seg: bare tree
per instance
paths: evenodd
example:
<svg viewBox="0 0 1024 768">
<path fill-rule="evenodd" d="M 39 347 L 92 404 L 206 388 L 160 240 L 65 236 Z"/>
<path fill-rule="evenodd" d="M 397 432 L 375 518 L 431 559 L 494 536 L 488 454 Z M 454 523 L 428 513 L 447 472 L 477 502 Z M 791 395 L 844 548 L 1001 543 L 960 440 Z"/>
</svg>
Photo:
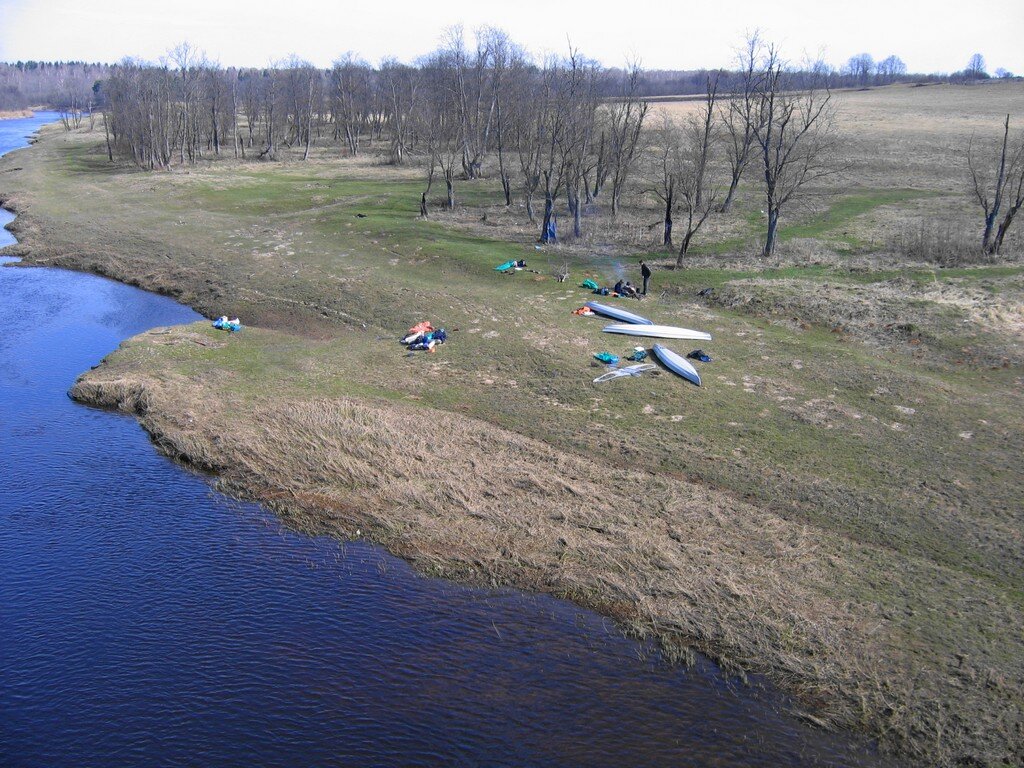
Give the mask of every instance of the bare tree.
<svg viewBox="0 0 1024 768">
<path fill-rule="evenodd" d="M 702 204 L 704 185 L 704 177 L 708 169 L 708 160 L 712 146 L 715 142 L 715 108 L 719 77 L 717 72 L 714 76 L 709 75 L 706 80 L 706 87 L 705 102 L 699 113 L 699 131 L 701 135 L 699 142 L 695 145 L 701 153 L 694 167 L 698 174 L 695 184 L 695 203 L 699 208 Z"/>
<path fill-rule="evenodd" d="M 565 86 L 560 96 L 558 107 L 563 113 L 563 131 L 560 147 L 568 208 L 573 222 L 573 236 L 579 238 L 582 234 L 582 205 L 587 171 L 590 165 L 597 101 L 595 82 L 596 65 L 582 57 L 578 50 L 572 49 L 567 62 Z"/>
<path fill-rule="evenodd" d="M 720 210 L 724 214 L 730 210 L 741 178 L 749 162 L 755 135 L 755 122 L 759 115 L 759 104 L 756 92 L 759 75 L 759 67 L 763 44 L 757 31 L 747 36 L 745 45 L 738 57 L 738 69 L 741 74 L 739 89 L 729 100 L 722 115 L 722 121 L 726 134 L 726 154 L 730 169 L 730 184 Z"/>
<path fill-rule="evenodd" d="M 662 204 L 663 210 L 663 223 L 662 241 L 664 246 L 671 248 L 673 244 L 673 215 L 676 203 L 676 188 L 678 181 L 681 152 L 680 139 L 680 130 L 670 114 L 662 113 L 661 118 L 653 128 L 649 129 L 648 176 L 652 182 L 652 186 L 648 191 L 655 195 Z"/>
<path fill-rule="evenodd" d="M 758 89 L 758 118 L 756 122 L 755 138 L 763 163 L 765 186 L 767 229 L 763 255 L 770 256 L 775 252 L 780 217 L 784 208 L 803 193 L 807 185 L 841 170 L 836 155 L 838 141 L 836 116 L 829 89 L 812 87 L 805 90 L 795 90 L 776 48 L 769 45 L 766 55 Z"/>
<path fill-rule="evenodd" d="M 971 78 L 978 79 L 987 77 L 985 59 L 980 53 L 974 53 L 971 57 L 965 70 L 966 75 Z"/>
<path fill-rule="evenodd" d="M 991 162 L 986 165 L 983 160 L 976 157 L 973 150 L 973 138 L 969 145 L 967 157 L 973 195 L 983 210 L 985 223 L 982 240 L 982 250 L 988 254 L 999 254 L 1005 235 L 1024 202 L 1024 132 L 1011 140 L 1010 133 L 1010 115 L 1007 115 L 1004 125 L 1004 133 L 998 155 L 998 162 Z M 1004 217 L 999 220 L 1000 212 Z"/>
<path fill-rule="evenodd" d="M 460 109 L 462 97 L 458 83 L 460 77 L 457 68 L 443 52 L 438 52 L 422 62 L 420 67 L 426 96 L 417 113 L 417 131 L 425 142 L 430 158 L 430 168 L 428 178 L 428 189 L 436 167 L 440 170 L 446 186 L 447 198 L 446 207 L 450 210 L 455 207 L 454 184 L 456 170 L 465 160 L 465 124 Z"/>
<path fill-rule="evenodd" d="M 642 71 L 638 60 L 634 60 L 627 65 L 622 95 L 609 109 L 609 150 L 607 164 L 612 186 L 611 212 L 613 217 L 617 215 L 620 205 L 622 193 L 635 160 L 640 152 L 643 124 L 649 108 L 648 102 L 640 97 Z M 599 154 L 599 164 L 603 159 Z"/>
<path fill-rule="evenodd" d="M 496 106 L 496 95 L 489 81 L 492 74 L 490 42 L 494 39 L 482 29 L 476 36 L 476 49 L 471 53 L 466 50 L 462 26 L 456 25 L 445 30 L 442 47 L 430 57 L 436 65 L 446 72 L 445 86 L 452 91 L 452 105 L 461 121 L 460 134 L 463 142 L 462 161 L 463 171 L 467 180 L 476 178 L 481 174 L 483 158 L 488 151 Z"/>
<path fill-rule="evenodd" d="M 876 70 L 878 78 L 882 84 L 888 84 L 905 75 L 907 71 L 905 63 L 896 55 L 890 55 L 877 64 Z"/>
<path fill-rule="evenodd" d="M 682 210 L 686 217 L 686 230 L 677 257 L 676 265 L 680 266 L 690 247 L 693 238 L 708 218 L 716 206 L 717 191 L 711 180 L 711 161 L 716 139 L 713 127 L 717 93 L 717 83 L 708 78 L 706 96 L 701 110 L 684 125 L 679 157 L 677 163 L 679 183 L 678 187 Z"/>
<path fill-rule="evenodd" d="M 663 115 L 660 124 L 652 131 L 649 169 L 653 185 L 650 191 L 663 203 L 663 245 L 672 248 L 676 210 L 681 213 L 685 228 L 677 255 L 676 265 L 681 266 L 695 237 L 717 206 L 718 190 L 714 182 L 712 171 L 718 139 L 714 130 L 717 90 L 712 81 L 708 78 L 705 100 L 698 112 L 679 124 L 668 115 Z"/>
<path fill-rule="evenodd" d="M 532 197 L 543 185 L 544 208 L 539 241 L 550 242 L 554 231 L 555 203 L 562 192 L 566 177 L 566 162 L 569 158 L 568 147 L 569 118 L 573 111 L 570 105 L 574 86 L 578 85 L 575 70 L 555 56 L 549 56 L 535 78 L 518 89 L 520 118 L 516 127 L 516 136 L 528 215 L 534 220 Z"/>
<path fill-rule="evenodd" d="M 872 56 L 867 53 L 861 53 L 849 58 L 844 69 L 847 74 L 854 78 L 859 85 L 869 85 L 875 70 L 875 64 Z"/>
<path fill-rule="evenodd" d="M 201 92 L 205 99 L 208 111 L 209 121 L 209 127 L 206 134 L 208 138 L 209 146 L 213 151 L 215 156 L 219 156 L 225 136 L 234 124 L 233 114 L 228 114 L 228 106 L 230 95 L 230 87 L 225 73 L 217 63 L 208 63 L 202 70 Z"/>
<path fill-rule="evenodd" d="M 533 77 L 512 81 L 513 97 L 511 101 L 512 111 L 509 117 L 510 132 L 518 156 L 522 182 L 522 188 L 527 215 L 531 222 L 535 222 L 534 199 L 540 186 L 542 176 L 541 167 L 544 156 L 553 157 L 553 153 L 545 154 L 550 142 L 549 113 L 553 105 L 554 71 L 553 61 L 549 59 L 541 70 Z"/>
<path fill-rule="evenodd" d="M 498 29 L 486 28 L 479 34 L 486 36 L 488 49 L 491 57 L 491 82 L 494 110 L 494 130 L 500 182 L 502 187 L 506 206 L 511 206 L 511 175 L 507 166 L 507 146 L 510 126 L 514 119 L 515 108 L 514 99 L 516 92 L 512 84 L 527 77 L 525 56 L 521 50 L 510 41 L 506 33 Z"/>
<path fill-rule="evenodd" d="M 402 64 L 393 59 L 385 59 L 380 66 L 382 96 L 380 112 L 386 115 L 384 119 L 389 131 L 390 139 L 390 156 L 392 162 L 399 165 L 403 164 L 411 141 L 412 126 L 419 101 L 420 72 L 416 69 Z M 371 128 L 371 138 L 377 130 L 382 130 L 383 124 Z M 378 110 L 371 110 L 375 115 Z"/>
<path fill-rule="evenodd" d="M 371 71 L 370 66 L 350 52 L 335 62 L 330 74 L 330 97 L 331 115 L 335 125 L 335 139 L 343 134 L 346 147 L 350 156 L 358 155 L 360 138 L 369 111 Z"/>
</svg>

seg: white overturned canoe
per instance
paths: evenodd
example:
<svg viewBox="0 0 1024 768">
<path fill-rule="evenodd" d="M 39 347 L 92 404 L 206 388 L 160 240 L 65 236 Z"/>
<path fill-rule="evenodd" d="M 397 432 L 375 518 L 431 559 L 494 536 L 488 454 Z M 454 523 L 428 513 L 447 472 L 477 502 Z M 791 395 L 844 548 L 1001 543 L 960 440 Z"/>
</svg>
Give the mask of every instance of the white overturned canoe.
<svg viewBox="0 0 1024 768">
<path fill-rule="evenodd" d="M 614 307 L 601 304 L 597 302 L 591 301 L 584 304 L 595 312 L 620 321 L 626 323 L 634 324 L 653 325 L 652 321 L 643 317 L 619 308 Z"/>
<path fill-rule="evenodd" d="M 673 372 L 699 386 L 701 385 L 701 380 L 699 374 L 695 368 L 687 359 L 659 344 L 653 345 L 653 352 L 660 362 Z"/>
<path fill-rule="evenodd" d="M 601 329 L 605 332 L 637 336 L 676 339 L 703 340 L 708 341 L 712 339 L 711 335 L 705 332 L 678 327 L 661 325 L 646 325 L 622 323 L 609 325 Z"/>
</svg>

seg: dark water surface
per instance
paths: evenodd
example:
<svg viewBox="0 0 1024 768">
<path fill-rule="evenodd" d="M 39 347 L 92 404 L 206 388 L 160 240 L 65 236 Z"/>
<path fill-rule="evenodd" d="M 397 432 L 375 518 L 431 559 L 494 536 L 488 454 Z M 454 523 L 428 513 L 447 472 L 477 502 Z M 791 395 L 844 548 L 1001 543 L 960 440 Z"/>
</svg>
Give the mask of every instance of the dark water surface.
<svg viewBox="0 0 1024 768">
<path fill-rule="evenodd" d="M 258 505 L 233 502 L 211 491 L 206 481 L 158 456 L 133 419 L 73 404 L 65 395 L 77 374 L 95 364 L 123 339 L 151 327 L 194 321 L 199 316 L 172 301 L 93 276 L 57 270 L 0 267 L 0 766 L 242 765 L 267 766 L 585 766 L 868 765 L 878 761 L 853 743 L 816 731 L 779 712 L 772 694 L 733 690 L 709 662 L 688 671 L 666 667 L 651 650 L 626 639 L 599 617 L 559 601 L 512 592 L 475 590 L 417 576 L 405 564 L 370 546 L 295 534 Z M 18 147 L 49 115 L 30 120 L 0 121 L 0 153 Z"/>
</svg>

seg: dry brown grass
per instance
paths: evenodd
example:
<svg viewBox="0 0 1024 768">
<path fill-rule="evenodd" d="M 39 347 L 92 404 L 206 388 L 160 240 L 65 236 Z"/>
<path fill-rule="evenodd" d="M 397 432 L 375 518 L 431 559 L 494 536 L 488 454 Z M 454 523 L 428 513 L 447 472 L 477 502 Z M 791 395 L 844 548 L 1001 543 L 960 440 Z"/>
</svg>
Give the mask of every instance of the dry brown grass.
<svg viewBox="0 0 1024 768">
<path fill-rule="evenodd" d="M 947 363 L 1005 367 L 1024 365 L 1024 280 L 1017 275 L 992 281 L 992 285 L 959 284 L 949 281 L 920 283 L 900 277 L 874 283 L 831 283 L 810 285 L 804 280 L 778 280 L 750 279 L 730 281 L 714 293 L 711 300 L 719 306 L 739 307 L 794 327 L 824 326 L 880 347 L 905 349 L 908 344 L 920 347 L 916 356 L 928 355 Z M 991 290 L 997 283 L 999 292 Z"/>
</svg>

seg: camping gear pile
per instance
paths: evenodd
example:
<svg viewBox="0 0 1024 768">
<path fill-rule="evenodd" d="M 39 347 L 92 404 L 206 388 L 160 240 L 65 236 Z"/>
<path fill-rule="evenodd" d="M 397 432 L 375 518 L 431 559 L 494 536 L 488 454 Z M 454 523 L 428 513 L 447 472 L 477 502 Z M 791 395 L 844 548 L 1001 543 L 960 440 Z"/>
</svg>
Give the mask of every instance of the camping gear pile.
<svg viewBox="0 0 1024 768">
<path fill-rule="evenodd" d="M 237 332 L 241 330 L 242 324 L 238 318 L 229 319 L 227 316 L 222 316 L 213 322 L 212 326 L 217 329 L 230 331 L 231 332 Z"/>
<path fill-rule="evenodd" d="M 446 342 L 447 334 L 444 328 L 435 329 L 429 321 L 423 321 L 411 327 L 401 341 L 410 351 L 420 351 L 435 352 L 437 346 Z"/>
<path fill-rule="evenodd" d="M 511 260 L 495 267 L 495 270 L 505 274 L 512 274 L 517 271 L 522 271 L 526 268 L 527 264 L 525 260 L 521 259 L 519 260 Z M 526 270 L 528 271 L 540 274 L 535 270 Z"/>
<path fill-rule="evenodd" d="M 601 286 L 592 279 L 585 279 L 580 285 L 580 287 L 588 289 L 594 294 L 602 296 L 619 297 L 639 297 L 627 292 L 616 291 L 614 287 L 610 288 Z"/>
</svg>

